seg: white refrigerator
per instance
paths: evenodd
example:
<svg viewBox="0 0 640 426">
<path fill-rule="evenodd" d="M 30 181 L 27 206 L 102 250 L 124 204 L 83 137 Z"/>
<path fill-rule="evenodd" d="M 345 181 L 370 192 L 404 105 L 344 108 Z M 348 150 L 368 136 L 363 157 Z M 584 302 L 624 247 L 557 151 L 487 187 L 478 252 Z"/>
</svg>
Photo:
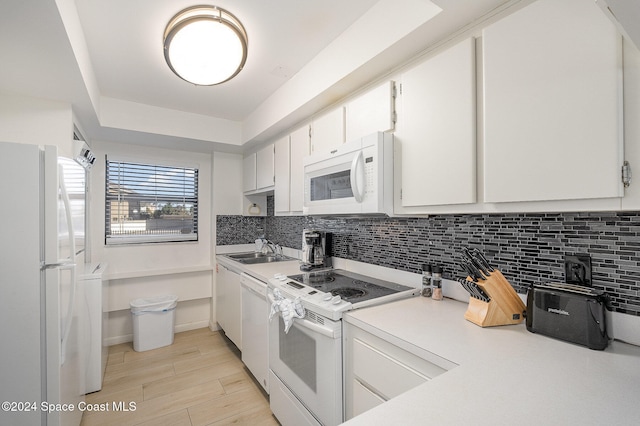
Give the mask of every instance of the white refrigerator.
<svg viewBox="0 0 640 426">
<path fill-rule="evenodd" d="M 84 264 L 85 169 L 70 159 L 59 157 L 55 146 L 41 146 L 0 142 L 0 224 L 1 230 L 0 271 L 0 400 L 3 404 L 0 413 L 0 425 L 79 425 L 82 415 L 80 402 L 84 400 L 84 363 L 86 358 L 83 342 L 83 310 L 79 309 L 83 294 L 76 281 L 76 265 Z"/>
</svg>

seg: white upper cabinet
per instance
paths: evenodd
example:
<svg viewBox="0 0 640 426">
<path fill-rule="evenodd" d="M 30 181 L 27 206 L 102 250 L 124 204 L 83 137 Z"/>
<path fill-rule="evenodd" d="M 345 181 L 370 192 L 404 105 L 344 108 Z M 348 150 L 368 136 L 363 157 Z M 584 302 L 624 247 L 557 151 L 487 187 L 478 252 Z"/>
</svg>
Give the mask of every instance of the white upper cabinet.
<svg viewBox="0 0 640 426">
<path fill-rule="evenodd" d="M 309 126 L 305 126 L 291 133 L 290 138 L 290 211 L 301 214 L 303 209 L 304 183 L 304 178 L 303 159 L 310 155 L 310 137 Z"/>
<path fill-rule="evenodd" d="M 243 191 L 245 192 L 252 191 L 256 190 L 256 152 L 244 157 L 243 162 Z"/>
<path fill-rule="evenodd" d="M 593 1 L 579 0 L 539 0 L 487 27 L 483 32 L 484 160 L 484 202 L 501 202 L 585 199 L 623 196 L 620 174 L 622 164 L 621 99 L 621 39 L 612 24 Z"/>
<path fill-rule="evenodd" d="M 346 104 L 345 109 L 345 141 L 349 142 L 376 132 L 383 132 L 393 130 L 395 123 L 395 101 L 394 93 L 395 83 L 392 81 L 388 81 L 370 90 L 364 94 Z"/>
<path fill-rule="evenodd" d="M 640 210 L 640 186 L 637 182 L 638 171 L 638 165 L 640 165 L 640 143 L 636 143 L 640 140 L 640 121 L 636 118 L 640 116 L 640 50 L 636 49 L 632 44 L 625 41 L 623 54 L 624 58 L 624 105 L 625 125 L 624 130 L 625 140 L 628 141 L 625 145 L 625 160 L 629 161 L 633 168 L 635 168 L 636 176 L 631 176 L 631 185 L 625 189 L 625 196 L 622 200 L 622 210 Z"/>
<path fill-rule="evenodd" d="M 274 203 L 275 213 L 286 212 L 290 212 L 290 167 L 294 165 L 290 161 L 290 137 L 287 136 L 280 139 L 275 142 L 275 178 Z"/>
<path fill-rule="evenodd" d="M 274 200 L 276 215 L 297 214 L 302 214 L 303 204 L 303 158 L 310 154 L 310 145 L 309 126 L 304 126 L 293 132 L 289 135 L 275 142 L 275 174 L 276 178 Z"/>
<path fill-rule="evenodd" d="M 273 186 L 275 181 L 274 164 L 274 159 L 275 155 L 274 150 L 274 145 L 271 144 L 257 151 L 256 166 L 256 186 L 258 190 Z"/>
<path fill-rule="evenodd" d="M 402 207 L 445 205 L 472 203 L 476 201 L 476 126 L 475 43 L 473 39 L 467 39 L 440 53 L 402 74 L 401 88 L 398 100 L 401 104 L 396 131 L 396 154 L 401 160 L 401 207 L 396 203 L 396 213 L 402 213 Z"/>
<path fill-rule="evenodd" d="M 343 144 L 345 141 L 344 128 L 345 130 L 345 122 L 344 107 L 339 107 L 317 118 L 314 118 L 312 124 L 311 149 L 312 154 L 327 153 Z"/>
<path fill-rule="evenodd" d="M 274 144 L 269 144 L 255 153 L 250 154 L 244 158 L 243 165 L 243 192 L 258 192 L 273 189 L 275 179 L 274 160 L 275 162 Z"/>
</svg>

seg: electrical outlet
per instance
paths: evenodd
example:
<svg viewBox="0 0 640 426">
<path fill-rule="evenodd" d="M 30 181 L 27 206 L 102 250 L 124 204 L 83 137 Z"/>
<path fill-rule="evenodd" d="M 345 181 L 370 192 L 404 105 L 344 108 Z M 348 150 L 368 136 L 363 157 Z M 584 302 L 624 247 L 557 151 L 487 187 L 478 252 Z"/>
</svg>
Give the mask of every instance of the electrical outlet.
<svg viewBox="0 0 640 426">
<path fill-rule="evenodd" d="M 586 286 L 592 286 L 592 278 L 591 259 L 589 255 L 577 254 L 579 255 L 565 255 L 565 282 L 569 284 L 574 284 Z"/>
</svg>

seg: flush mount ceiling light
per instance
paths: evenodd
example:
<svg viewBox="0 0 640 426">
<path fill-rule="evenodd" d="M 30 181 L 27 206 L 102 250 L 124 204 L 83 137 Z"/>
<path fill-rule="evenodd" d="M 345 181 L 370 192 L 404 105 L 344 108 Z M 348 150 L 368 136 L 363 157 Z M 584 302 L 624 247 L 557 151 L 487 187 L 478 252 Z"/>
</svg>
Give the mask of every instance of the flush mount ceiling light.
<svg viewBox="0 0 640 426">
<path fill-rule="evenodd" d="M 242 24 L 235 16 L 223 9 L 213 6 L 200 5 L 191 7 L 181 11 L 170 20 L 164 32 L 164 55 L 167 63 L 172 71 L 181 78 L 193 84 L 206 86 L 219 84 L 229 80 L 238 74 L 242 69 L 247 59 L 247 34 Z"/>
</svg>

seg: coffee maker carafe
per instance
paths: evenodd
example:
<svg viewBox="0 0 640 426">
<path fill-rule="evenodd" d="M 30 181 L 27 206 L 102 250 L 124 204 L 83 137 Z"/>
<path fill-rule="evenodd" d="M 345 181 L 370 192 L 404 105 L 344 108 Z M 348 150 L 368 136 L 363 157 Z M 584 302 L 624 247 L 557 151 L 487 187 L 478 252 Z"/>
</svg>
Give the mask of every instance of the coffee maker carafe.
<svg viewBox="0 0 640 426">
<path fill-rule="evenodd" d="M 316 269 L 326 268 L 331 266 L 330 257 L 327 252 L 330 250 L 331 234 L 323 231 L 308 229 L 304 229 L 302 237 L 302 263 L 300 267 L 301 271 L 310 271 Z"/>
</svg>

